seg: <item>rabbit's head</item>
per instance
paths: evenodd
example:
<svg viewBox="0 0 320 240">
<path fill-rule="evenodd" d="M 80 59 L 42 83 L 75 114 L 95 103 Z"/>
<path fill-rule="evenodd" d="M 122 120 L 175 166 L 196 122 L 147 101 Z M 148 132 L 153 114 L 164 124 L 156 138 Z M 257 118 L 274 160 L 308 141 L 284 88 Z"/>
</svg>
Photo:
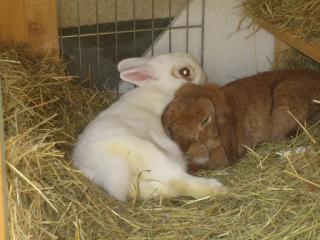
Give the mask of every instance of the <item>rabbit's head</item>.
<svg viewBox="0 0 320 240">
<path fill-rule="evenodd" d="M 203 84 L 206 80 L 206 76 L 198 62 L 194 58 L 187 54 L 181 53 L 172 53 L 151 57 L 153 58 L 145 58 L 141 57 L 124 59 L 118 63 L 118 70 L 120 73 L 120 78 L 125 81 L 133 83 L 141 87 L 152 84 L 160 84 L 169 88 L 176 88 L 183 83 Z"/>
<path fill-rule="evenodd" d="M 224 109 L 225 104 L 223 101 L 221 92 L 219 88 L 213 85 L 209 87 L 197 86 L 190 84 L 188 84 L 181 87 L 176 93 L 176 95 L 172 102 L 168 105 L 162 115 L 162 123 L 167 134 L 170 137 L 175 141 L 192 162 L 201 165 L 205 164 L 211 157 L 210 155 L 213 149 L 219 148 L 222 144 L 221 136 L 219 132 L 221 127 L 225 122 L 226 115 L 228 111 Z M 210 98 L 213 94 L 215 101 Z"/>
</svg>

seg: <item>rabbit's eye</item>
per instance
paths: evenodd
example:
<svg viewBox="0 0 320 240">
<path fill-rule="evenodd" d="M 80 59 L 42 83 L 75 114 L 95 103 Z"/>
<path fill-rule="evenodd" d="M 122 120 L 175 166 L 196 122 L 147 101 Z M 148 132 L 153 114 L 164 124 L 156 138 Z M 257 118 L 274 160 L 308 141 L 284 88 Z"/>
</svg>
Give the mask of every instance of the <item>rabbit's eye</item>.
<svg viewBox="0 0 320 240">
<path fill-rule="evenodd" d="M 211 122 L 211 117 L 212 116 L 208 115 L 206 117 L 202 119 L 201 124 L 201 126 L 204 126 Z"/>
<path fill-rule="evenodd" d="M 183 77 L 189 77 L 190 75 L 190 70 L 187 68 L 185 67 L 179 70 L 179 74 Z"/>
</svg>

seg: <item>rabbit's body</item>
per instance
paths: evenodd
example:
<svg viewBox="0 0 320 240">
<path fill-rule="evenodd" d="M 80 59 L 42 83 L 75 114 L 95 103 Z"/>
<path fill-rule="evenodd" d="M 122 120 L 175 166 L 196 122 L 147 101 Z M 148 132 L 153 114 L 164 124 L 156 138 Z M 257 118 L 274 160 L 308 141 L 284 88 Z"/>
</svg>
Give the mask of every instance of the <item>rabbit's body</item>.
<svg viewBox="0 0 320 240">
<path fill-rule="evenodd" d="M 74 164 L 95 182 L 103 187 L 113 196 L 120 200 L 125 200 L 129 197 L 139 197 L 146 199 L 161 195 L 165 197 L 188 196 L 197 198 L 209 195 L 222 190 L 222 186 L 216 179 L 204 179 L 191 176 L 186 173 L 186 164 L 183 154 L 176 144 L 166 135 L 161 124 L 161 115 L 165 107 L 172 99 L 175 91 L 187 81 L 172 79 L 166 82 L 158 81 L 136 88 L 124 95 L 120 99 L 107 109 L 99 114 L 96 119 L 91 122 L 80 136 L 73 153 Z M 204 76 L 195 79 L 194 84 L 204 83 Z M 128 71 L 132 71 L 131 67 Z"/>
<path fill-rule="evenodd" d="M 280 71 L 271 71 L 240 79 L 230 83 L 220 88 L 214 85 L 196 86 L 187 85 L 180 88 L 176 93 L 175 98 L 166 109 L 162 117 L 163 124 L 168 133 L 178 144 L 183 151 L 192 159 L 208 159 L 198 164 L 211 168 L 216 168 L 229 165 L 235 161 L 246 151 L 244 145 L 251 147 L 262 142 L 274 142 L 281 141 L 297 128 L 298 124 L 288 111 L 292 113 L 298 121 L 305 122 L 314 112 L 312 99 L 320 99 L 320 76 L 319 72 L 282 70 Z M 200 127 L 202 119 L 212 117 L 211 121 Z M 194 136 L 198 136 L 198 140 L 194 142 Z M 194 164 L 200 162 L 192 160 Z"/>
<path fill-rule="evenodd" d="M 320 99 L 320 73 L 309 71 L 296 71 L 280 70 L 278 71 L 265 72 L 259 74 L 241 79 L 228 84 L 221 89 L 233 114 L 239 155 L 242 155 L 244 149 L 243 145 L 252 146 L 255 144 L 263 142 L 275 142 L 283 140 L 293 131 L 297 128 L 297 121 L 287 112 L 289 111 L 295 116 L 298 121 L 303 122 L 307 120 L 309 116 L 313 114 L 312 107 L 312 99 Z"/>
</svg>

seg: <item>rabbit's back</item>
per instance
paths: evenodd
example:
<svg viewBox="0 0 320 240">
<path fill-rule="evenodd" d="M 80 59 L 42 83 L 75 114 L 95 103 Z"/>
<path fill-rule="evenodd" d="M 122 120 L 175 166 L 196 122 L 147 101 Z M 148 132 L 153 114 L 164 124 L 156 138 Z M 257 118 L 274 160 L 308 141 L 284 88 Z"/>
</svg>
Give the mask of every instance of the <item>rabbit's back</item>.
<svg viewBox="0 0 320 240">
<path fill-rule="evenodd" d="M 309 108 L 312 103 L 312 99 L 320 99 L 320 73 L 312 71 L 300 70 L 281 70 L 265 72 L 238 80 L 226 85 L 222 89 L 235 117 L 235 123 L 237 126 L 237 136 L 240 145 L 242 144 L 251 145 L 266 141 L 278 141 L 282 140 L 292 131 L 297 127 L 297 123 L 288 112 L 289 111 L 300 121 L 305 121 L 311 113 Z"/>
</svg>

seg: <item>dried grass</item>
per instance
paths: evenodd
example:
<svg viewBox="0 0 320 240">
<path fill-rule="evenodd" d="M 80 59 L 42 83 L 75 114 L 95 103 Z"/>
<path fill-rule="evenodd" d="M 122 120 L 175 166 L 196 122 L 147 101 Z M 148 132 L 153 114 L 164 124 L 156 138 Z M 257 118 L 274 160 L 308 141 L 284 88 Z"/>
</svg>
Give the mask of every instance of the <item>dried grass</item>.
<svg viewBox="0 0 320 240">
<path fill-rule="evenodd" d="M 266 144 L 250 152 L 239 163 L 232 167 L 222 171 L 200 172 L 201 175 L 218 177 L 230 188 L 230 193 L 196 201 L 184 198 L 159 201 L 142 201 L 122 203 L 111 198 L 102 190 L 90 182 L 71 166 L 69 154 L 76 135 L 83 129 L 84 125 L 111 102 L 112 97 L 110 93 L 96 91 L 74 84 L 72 78 L 64 76 L 62 67 L 52 65 L 45 59 L 31 60 L 24 49 L 15 49 L 1 48 L 0 53 L 0 76 L 3 94 L 6 143 L 7 171 L 9 188 L 9 219 L 11 239 L 198 239 L 318 239 L 320 235 L 320 167 L 319 146 L 320 130 L 319 125 L 308 127 L 308 132 L 316 142 L 314 145 L 303 131 L 286 143 L 274 145 Z M 305 153 L 282 158 L 275 153 L 297 146 L 310 146 Z"/>
<path fill-rule="evenodd" d="M 282 30 L 288 31 L 295 36 L 311 42 L 313 43 L 320 44 L 320 0 L 245 0 L 243 3 L 243 7 L 245 15 L 251 16 L 255 19 L 262 20 L 271 23 L 275 25 Z"/>
<path fill-rule="evenodd" d="M 278 65 L 273 67 L 276 69 L 307 69 L 311 70 L 318 71 L 320 72 L 320 63 L 317 62 L 308 57 L 307 56 L 292 48 L 289 48 L 280 52 L 280 60 Z"/>
</svg>

